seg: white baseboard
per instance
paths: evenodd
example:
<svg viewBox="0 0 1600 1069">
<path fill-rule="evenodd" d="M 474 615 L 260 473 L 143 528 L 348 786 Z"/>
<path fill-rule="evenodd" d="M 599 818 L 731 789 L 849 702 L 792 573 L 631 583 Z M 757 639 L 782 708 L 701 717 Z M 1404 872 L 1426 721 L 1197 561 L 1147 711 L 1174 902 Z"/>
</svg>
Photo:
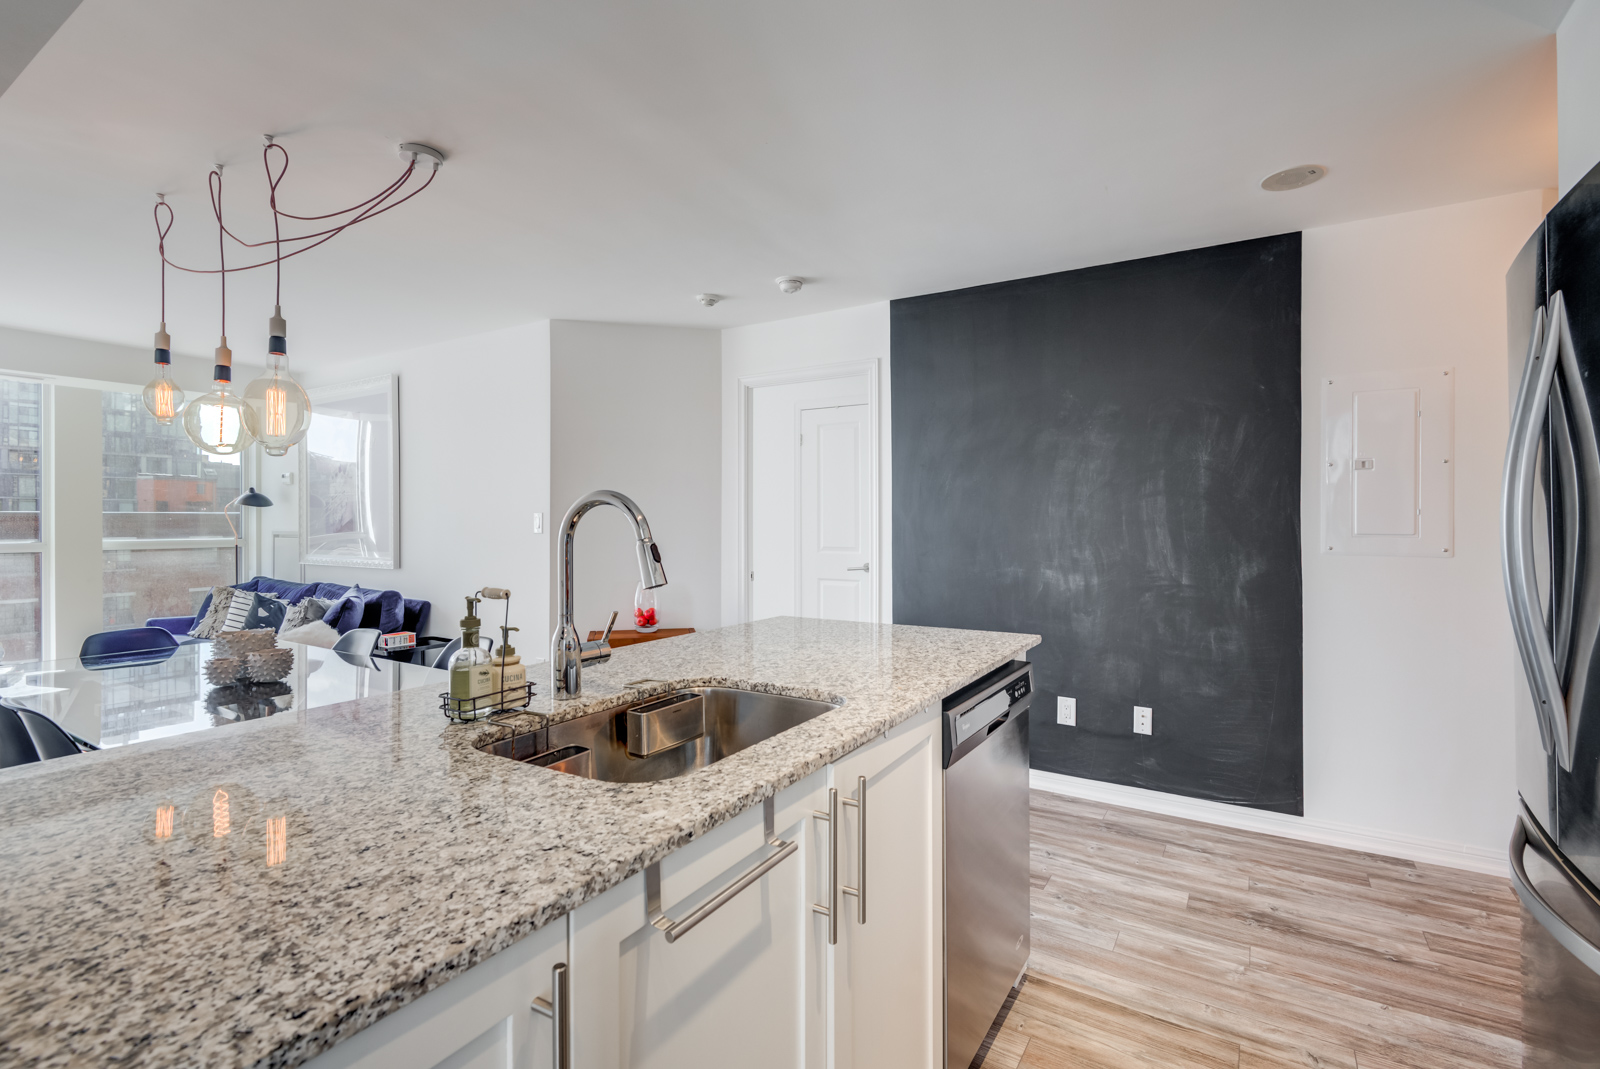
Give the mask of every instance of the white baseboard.
<svg viewBox="0 0 1600 1069">
<path fill-rule="evenodd" d="M 1494 875 L 1509 876 L 1508 852 L 1300 817 L 1081 778 L 1035 769 L 1030 772 L 1032 788 L 1099 803 L 1380 855 Z"/>
</svg>

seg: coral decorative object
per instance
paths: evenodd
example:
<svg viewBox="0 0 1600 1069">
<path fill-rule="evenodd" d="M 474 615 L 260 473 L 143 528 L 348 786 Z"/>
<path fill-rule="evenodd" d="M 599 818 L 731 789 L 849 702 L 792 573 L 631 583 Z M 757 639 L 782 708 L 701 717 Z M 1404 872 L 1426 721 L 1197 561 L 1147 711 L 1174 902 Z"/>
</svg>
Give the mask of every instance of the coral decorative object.
<svg viewBox="0 0 1600 1069">
<path fill-rule="evenodd" d="M 654 590 L 645 588 L 642 583 L 636 588 L 634 616 L 636 630 L 642 633 L 654 632 L 659 625 Z"/>
</svg>

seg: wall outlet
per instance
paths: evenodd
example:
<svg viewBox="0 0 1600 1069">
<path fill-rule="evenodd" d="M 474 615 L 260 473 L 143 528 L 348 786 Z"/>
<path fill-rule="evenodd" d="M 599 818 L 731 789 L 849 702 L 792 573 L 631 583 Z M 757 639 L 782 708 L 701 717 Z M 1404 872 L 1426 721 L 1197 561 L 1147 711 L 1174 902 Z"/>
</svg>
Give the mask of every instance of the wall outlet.
<svg viewBox="0 0 1600 1069">
<path fill-rule="evenodd" d="M 1149 707 L 1134 706 L 1134 734 L 1152 735 L 1153 709 Z"/>
<path fill-rule="evenodd" d="M 1076 726 L 1076 698 L 1057 696 L 1057 724 L 1065 726 Z"/>
</svg>

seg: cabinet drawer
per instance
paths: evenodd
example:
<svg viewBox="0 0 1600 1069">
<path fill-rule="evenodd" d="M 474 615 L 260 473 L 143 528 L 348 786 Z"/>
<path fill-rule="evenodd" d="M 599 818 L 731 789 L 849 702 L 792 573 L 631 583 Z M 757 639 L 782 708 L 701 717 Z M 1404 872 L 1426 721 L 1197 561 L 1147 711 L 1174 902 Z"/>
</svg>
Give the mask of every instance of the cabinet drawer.
<svg viewBox="0 0 1600 1069">
<path fill-rule="evenodd" d="M 307 1063 L 308 1069 L 476 1069 L 481 1066 L 549 1069 L 552 1059 L 551 1021 L 533 1010 L 534 998 L 551 998 L 552 966 L 568 961 L 568 919 L 561 918 L 372 1025 Z"/>
</svg>

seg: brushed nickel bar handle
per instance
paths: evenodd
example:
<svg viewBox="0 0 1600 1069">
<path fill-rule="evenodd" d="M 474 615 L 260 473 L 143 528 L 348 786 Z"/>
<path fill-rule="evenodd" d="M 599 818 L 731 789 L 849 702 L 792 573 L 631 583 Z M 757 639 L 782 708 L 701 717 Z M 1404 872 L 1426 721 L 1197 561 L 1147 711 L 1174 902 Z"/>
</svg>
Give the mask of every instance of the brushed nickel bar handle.
<svg viewBox="0 0 1600 1069">
<path fill-rule="evenodd" d="M 842 799 L 843 805 L 856 807 L 858 818 L 858 885 L 854 887 L 845 886 L 841 888 L 842 893 L 856 896 L 858 908 L 858 923 L 864 925 L 866 921 L 866 880 L 867 858 L 866 833 L 867 827 L 866 802 L 866 777 L 861 775 L 858 779 L 858 799 Z"/>
<path fill-rule="evenodd" d="M 824 906 L 812 903 L 812 911 L 828 917 L 828 945 L 837 945 L 838 900 L 840 895 L 838 852 L 839 795 L 836 788 L 828 788 L 828 812 L 813 811 L 813 816 L 829 824 L 828 867 L 828 905 Z"/>
<path fill-rule="evenodd" d="M 778 848 L 777 852 L 753 866 L 730 883 L 710 899 L 681 920 L 675 921 L 663 914 L 660 903 L 660 862 L 655 862 L 646 868 L 647 917 L 650 924 L 663 932 L 668 943 L 674 942 L 798 850 L 798 842 L 776 839 L 774 827 L 774 800 L 768 797 L 764 804 L 765 811 L 766 839 L 768 845 Z"/>
<path fill-rule="evenodd" d="M 533 1000 L 532 1009 L 552 1021 L 552 1069 L 571 1069 L 571 1033 L 568 967 L 566 963 L 557 963 L 552 968 L 552 991 L 550 1000 L 540 997 Z"/>
</svg>

